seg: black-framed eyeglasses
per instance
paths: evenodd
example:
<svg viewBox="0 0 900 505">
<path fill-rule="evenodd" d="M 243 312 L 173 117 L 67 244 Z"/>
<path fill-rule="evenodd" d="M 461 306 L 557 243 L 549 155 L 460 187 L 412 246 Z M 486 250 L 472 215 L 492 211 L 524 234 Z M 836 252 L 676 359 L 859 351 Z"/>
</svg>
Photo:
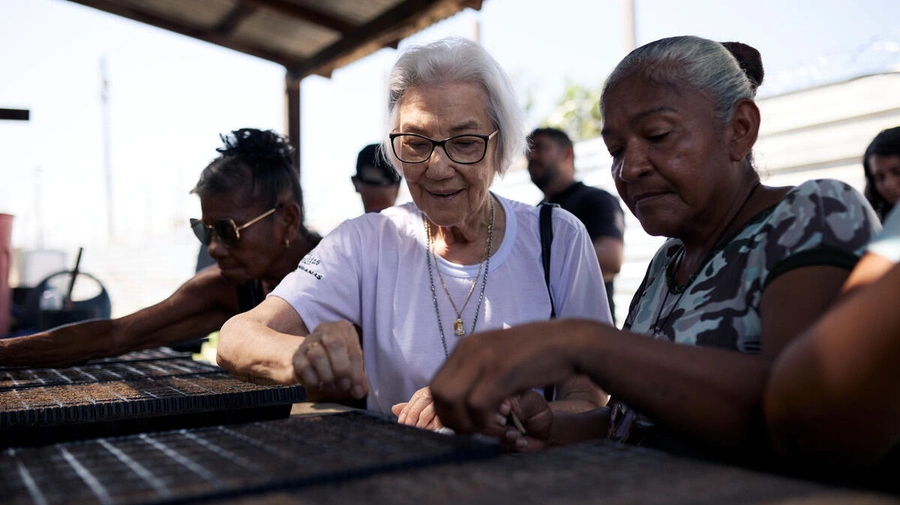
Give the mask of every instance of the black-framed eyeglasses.
<svg viewBox="0 0 900 505">
<path fill-rule="evenodd" d="M 211 242 L 214 234 L 227 247 L 233 247 L 237 245 L 240 239 L 240 231 L 245 229 L 274 213 L 281 206 L 276 206 L 255 218 L 238 227 L 231 218 L 222 219 L 214 221 L 211 225 L 207 225 L 203 221 L 193 218 L 190 219 L 190 224 L 195 236 L 199 239 L 201 243 L 208 246 Z"/>
<path fill-rule="evenodd" d="M 500 131 L 496 130 L 489 135 L 473 134 L 466 134 L 454 136 L 438 141 L 419 134 L 409 133 L 391 133 L 389 136 L 394 154 L 402 163 L 422 163 L 428 160 L 436 147 L 442 147 L 449 159 L 460 164 L 474 164 L 482 161 L 487 151 L 488 141 Z"/>
</svg>

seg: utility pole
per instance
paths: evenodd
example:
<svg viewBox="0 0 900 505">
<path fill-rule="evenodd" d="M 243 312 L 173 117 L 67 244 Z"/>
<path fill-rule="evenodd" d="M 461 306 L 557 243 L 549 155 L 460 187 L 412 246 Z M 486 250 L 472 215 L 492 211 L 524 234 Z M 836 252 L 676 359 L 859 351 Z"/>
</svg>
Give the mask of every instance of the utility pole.
<svg viewBox="0 0 900 505">
<path fill-rule="evenodd" d="M 623 9 L 624 45 L 624 53 L 626 55 L 636 48 L 636 36 L 635 23 L 634 8 L 635 0 L 622 0 Z"/>
<path fill-rule="evenodd" d="M 107 217 L 107 237 L 110 241 L 115 238 L 113 203 L 112 176 L 111 165 L 110 134 L 109 124 L 108 81 L 105 57 L 101 57 L 100 64 L 101 90 L 102 134 L 106 197 Z"/>
</svg>

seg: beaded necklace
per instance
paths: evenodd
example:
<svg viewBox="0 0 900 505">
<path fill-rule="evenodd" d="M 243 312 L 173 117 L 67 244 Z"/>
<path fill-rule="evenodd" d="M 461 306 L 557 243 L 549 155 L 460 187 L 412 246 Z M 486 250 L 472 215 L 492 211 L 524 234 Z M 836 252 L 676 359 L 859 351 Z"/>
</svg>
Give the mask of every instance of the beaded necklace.
<svg viewBox="0 0 900 505">
<path fill-rule="evenodd" d="M 423 213 L 423 219 L 427 238 L 426 249 L 426 261 L 428 268 L 430 287 L 440 336 L 445 356 L 449 354 L 440 314 L 431 263 L 434 259 L 434 269 L 438 269 L 438 275 L 440 273 L 436 258 L 434 258 L 433 242 L 431 236 L 430 221 Z M 490 256 L 492 251 L 493 232 L 495 213 L 493 198 L 490 196 L 491 210 L 491 217 L 485 255 L 479 270 L 480 275 L 484 266 L 480 292 L 470 333 L 474 333 L 484 296 L 489 269 Z M 461 311 L 457 311 L 457 319 L 454 325 L 455 334 L 459 336 L 465 335 L 461 315 Z M 441 277 L 442 285 L 455 310 L 457 309 Z M 469 293 L 470 297 L 478 280 L 477 274 Z M 468 296 L 465 303 L 468 304 Z"/>
</svg>

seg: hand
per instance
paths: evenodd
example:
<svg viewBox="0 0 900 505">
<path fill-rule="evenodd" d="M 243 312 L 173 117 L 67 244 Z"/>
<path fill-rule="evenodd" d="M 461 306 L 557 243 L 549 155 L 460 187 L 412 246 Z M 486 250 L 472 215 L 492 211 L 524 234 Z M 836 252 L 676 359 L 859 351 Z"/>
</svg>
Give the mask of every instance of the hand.
<svg viewBox="0 0 900 505">
<path fill-rule="evenodd" d="M 548 403 L 543 396 L 532 389 L 501 403 L 500 415 L 509 418 L 514 413 L 521 423 L 524 429 L 524 433 L 517 428 L 513 423 L 508 423 L 501 439 L 501 445 L 505 450 L 520 452 L 533 452 L 538 451 L 550 445 L 553 422 L 553 413 Z"/>
<path fill-rule="evenodd" d="M 577 371 L 575 361 L 578 351 L 574 344 L 585 324 L 594 325 L 590 322 L 573 320 L 556 320 L 548 322 L 532 323 L 508 329 L 475 334 L 461 340 L 433 380 L 431 387 L 436 412 L 446 426 L 463 433 L 478 432 L 493 423 L 502 402 L 507 398 L 531 388 L 561 381 Z"/>
<path fill-rule="evenodd" d="M 424 387 L 415 392 L 408 402 L 400 403 L 393 406 L 392 411 L 394 415 L 398 416 L 399 423 L 426 429 L 437 430 L 443 427 L 438 417 L 435 412 L 431 392 L 429 387 Z"/>
<path fill-rule="evenodd" d="M 349 393 L 354 399 L 359 399 L 368 394 L 368 384 L 363 365 L 363 356 L 358 334 L 353 326 L 347 320 L 328 323 L 323 323 L 316 327 L 314 331 L 307 336 L 293 357 L 294 373 L 299 382 L 308 388 L 327 389 Z"/>
</svg>

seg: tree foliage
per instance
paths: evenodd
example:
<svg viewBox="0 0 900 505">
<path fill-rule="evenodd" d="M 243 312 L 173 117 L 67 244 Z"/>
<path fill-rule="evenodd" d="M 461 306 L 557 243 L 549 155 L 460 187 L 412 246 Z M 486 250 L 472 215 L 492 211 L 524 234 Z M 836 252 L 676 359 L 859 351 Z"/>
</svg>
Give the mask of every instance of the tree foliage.
<svg viewBox="0 0 900 505">
<path fill-rule="evenodd" d="M 586 140 L 596 138 L 600 135 L 601 127 L 601 119 L 599 107 L 599 101 L 602 88 L 602 84 L 595 87 L 590 87 L 575 83 L 567 78 L 565 91 L 549 115 L 541 122 L 541 126 L 555 127 L 567 132 L 573 141 Z"/>
</svg>

